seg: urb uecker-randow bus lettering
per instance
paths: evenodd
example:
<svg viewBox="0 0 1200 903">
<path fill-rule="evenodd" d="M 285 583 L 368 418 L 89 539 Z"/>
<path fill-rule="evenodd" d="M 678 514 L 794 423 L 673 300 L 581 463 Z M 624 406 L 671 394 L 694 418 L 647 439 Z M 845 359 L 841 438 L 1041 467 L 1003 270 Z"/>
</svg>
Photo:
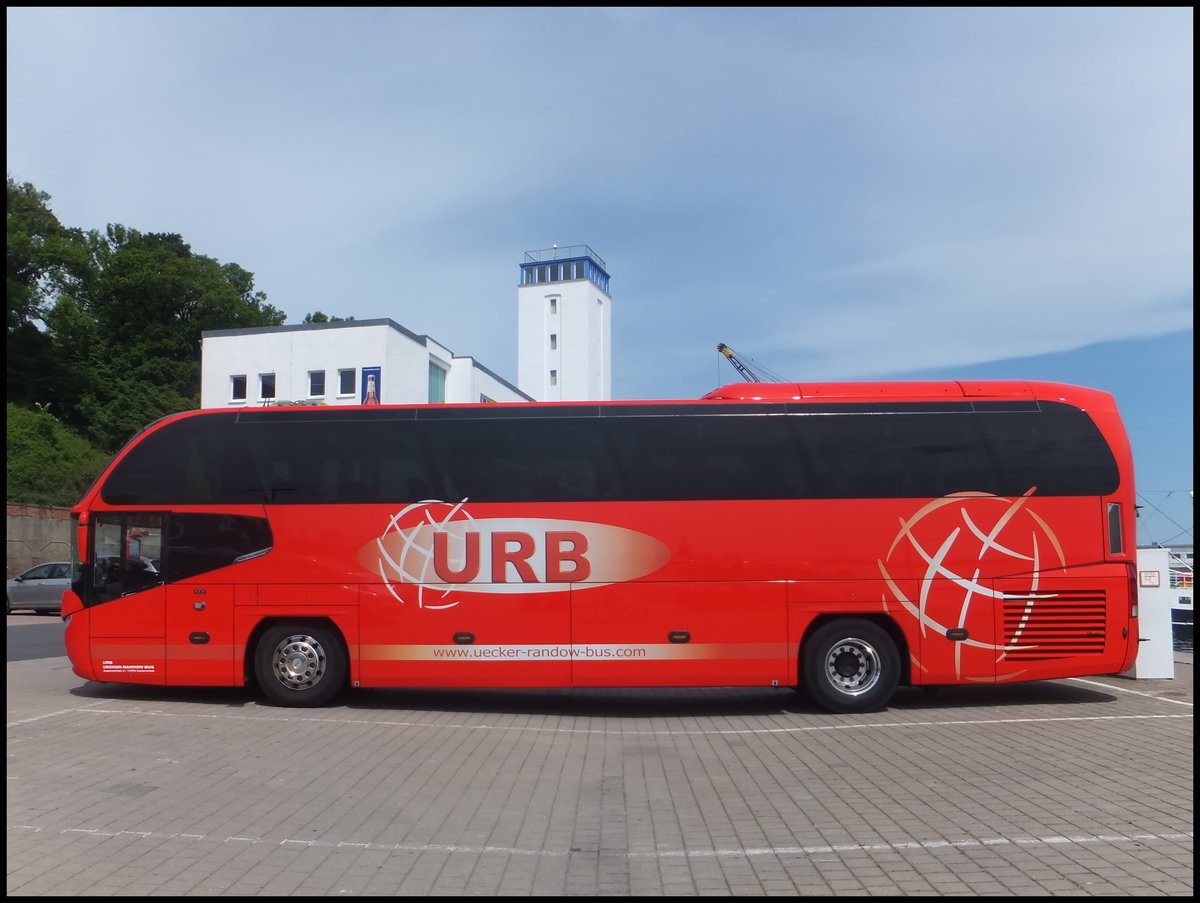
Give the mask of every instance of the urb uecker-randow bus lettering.
<svg viewBox="0 0 1200 903">
<path fill-rule="evenodd" d="M 602 687 L 803 686 L 820 705 L 837 712 L 878 710 L 900 685 L 984 684 L 1117 672 L 1131 666 L 1137 647 L 1133 469 L 1128 441 L 1111 395 L 1094 389 L 1030 381 L 833 384 L 738 384 L 689 401 L 281 408 L 194 411 L 163 418 L 133 438 L 73 511 L 74 583 L 63 599 L 67 648 L 75 673 L 88 680 L 195 686 L 257 686 L 269 701 L 283 705 L 324 705 L 346 687 Z"/>
</svg>

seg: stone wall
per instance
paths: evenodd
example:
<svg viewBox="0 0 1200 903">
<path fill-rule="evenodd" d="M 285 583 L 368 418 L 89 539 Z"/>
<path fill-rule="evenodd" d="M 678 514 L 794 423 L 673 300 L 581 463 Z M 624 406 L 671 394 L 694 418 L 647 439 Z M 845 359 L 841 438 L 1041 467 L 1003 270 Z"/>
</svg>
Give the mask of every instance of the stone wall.
<svg viewBox="0 0 1200 903">
<path fill-rule="evenodd" d="M 69 508 L 38 507 L 7 503 L 7 527 L 6 577 L 10 578 L 34 565 L 47 561 L 64 561 L 70 558 L 70 529 Z"/>
</svg>

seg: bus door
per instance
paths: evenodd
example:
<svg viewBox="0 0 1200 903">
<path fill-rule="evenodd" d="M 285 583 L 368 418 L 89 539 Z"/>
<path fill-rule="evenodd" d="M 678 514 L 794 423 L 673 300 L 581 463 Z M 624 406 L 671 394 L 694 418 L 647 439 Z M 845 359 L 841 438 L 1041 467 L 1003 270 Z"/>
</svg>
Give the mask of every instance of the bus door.
<svg viewBox="0 0 1200 903">
<path fill-rule="evenodd" d="M 160 684 L 165 683 L 165 586 L 155 561 L 161 561 L 163 515 L 156 513 L 118 513 L 100 512 L 92 516 L 92 549 L 87 604 L 91 656 L 96 679 L 103 681 L 108 675 L 123 682 L 142 682 Z"/>
<path fill-rule="evenodd" d="M 235 680 L 235 664 L 240 658 L 234 651 L 233 638 L 234 586 L 230 584 L 204 583 L 175 583 L 166 587 L 165 644 L 167 684 L 179 686 L 200 685 L 234 686 L 242 682 Z"/>
<path fill-rule="evenodd" d="M 235 649 L 235 593 L 252 594 L 253 586 L 235 584 L 230 568 L 243 561 L 259 558 L 274 547 L 270 524 L 261 508 L 246 507 L 236 514 L 212 512 L 174 512 L 169 516 L 162 568 L 167 581 L 165 650 L 167 661 L 167 683 L 173 685 L 239 685 L 243 682 L 240 667 L 242 659 L 241 644 Z"/>
<path fill-rule="evenodd" d="M 788 685 L 789 670 L 786 639 L 786 586 L 783 582 L 751 581 L 669 582 L 633 582 L 604 586 L 575 585 L 572 590 L 572 681 L 575 686 L 736 686 Z"/>
</svg>

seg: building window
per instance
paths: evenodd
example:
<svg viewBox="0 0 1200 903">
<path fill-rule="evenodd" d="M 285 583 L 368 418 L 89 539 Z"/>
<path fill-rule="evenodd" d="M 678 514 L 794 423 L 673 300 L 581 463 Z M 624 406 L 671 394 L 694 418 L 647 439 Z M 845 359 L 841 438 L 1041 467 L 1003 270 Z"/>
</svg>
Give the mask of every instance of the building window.
<svg viewBox="0 0 1200 903">
<path fill-rule="evenodd" d="M 245 401 L 247 396 L 247 375 L 235 375 L 231 377 L 231 400 L 236 401 Z"/>
<path fill-rule="evenodd" d="M 556 386 L 558 377 L 556 370 L 550 370 L 550 386 Z"/>
<path fill-rule="evenodd" d="M 550 350 L 557 350 L 557 334 L 550 334 Z"/>
<path fill-rule="evenodd" d="M 429 365 L 429 380 L 428 401 L 431 403 L 444 403 L 446 400 L 446 370 L 431 361 Z"/>
<path fill-rule="evenodd" d="M 318 371 L 309 371 L 309 378 L 310 383 L 309 392 L 309 397 L 324 397 L 325 393 L 325 370 Z"/>
<path fill-rule="evenodd" d="M 553 298 L 549 299 L 550 309 L 550 314 L 554 316 L 557 312 L 557 299 Z"/>
<path fill-rule="evenodd" d="M 339 396 L 355 395 L 356 387 L 356 370 L 352 368 L 339 370 Z"/>
<path fill-rule="evenodd" d="M 266 373 L 259 376 L 260 386 L 259 396 L 261 400 L 268 400 L 276 398 L 276 373 Z"/>
</svg>

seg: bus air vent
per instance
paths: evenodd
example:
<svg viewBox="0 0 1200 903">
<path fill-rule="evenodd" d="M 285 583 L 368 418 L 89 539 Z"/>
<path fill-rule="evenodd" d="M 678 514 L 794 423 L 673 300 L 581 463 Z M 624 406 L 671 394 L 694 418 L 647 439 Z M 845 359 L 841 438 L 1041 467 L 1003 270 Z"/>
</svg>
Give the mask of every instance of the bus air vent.
<svg viewBox="0 0 1200 903">
<path fill-rule="evenodd" d="M 1021 596 L 1010 594 L 1003 599 L 1003 637 L 1007 652 L 1005 659 L 1010 662 L 1030 662 L 1099 654 L 1104 652 L 1106 633 L 1106 603 L 1104 591 L 1096 589 L 1060 590 Z"/>
</svg>

